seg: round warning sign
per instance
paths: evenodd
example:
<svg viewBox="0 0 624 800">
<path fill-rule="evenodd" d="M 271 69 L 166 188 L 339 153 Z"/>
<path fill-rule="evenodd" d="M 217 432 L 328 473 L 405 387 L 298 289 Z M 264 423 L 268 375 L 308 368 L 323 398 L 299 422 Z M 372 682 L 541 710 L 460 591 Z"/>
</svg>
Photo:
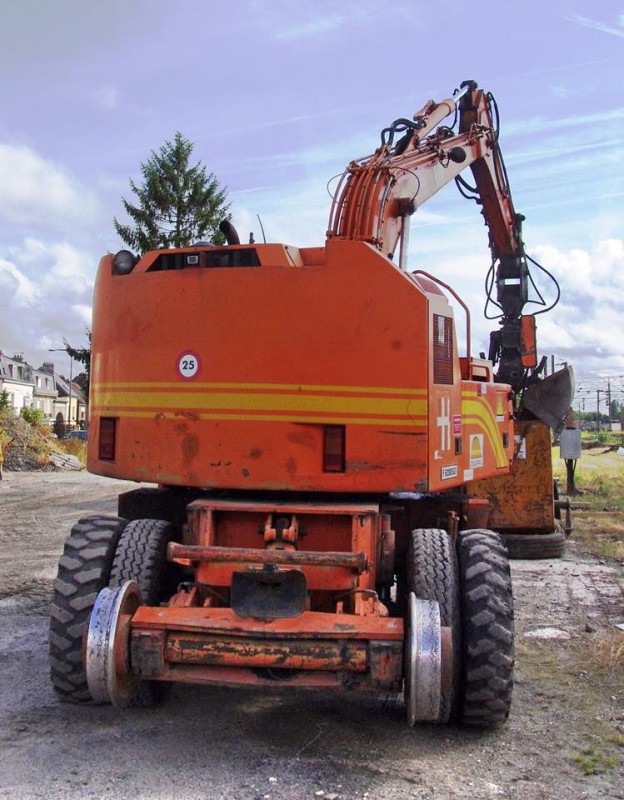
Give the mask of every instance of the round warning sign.
<svg viewBox="0 0 624 800">
<path fill-rule="evenodd" d="M 181 377 L 185 379 L 189 379 L 193 378 L 198 374 L 200 367 L 200 361 L 198 355 L 190 351 L 187 351 L 178 357 L 177 366 L 178 372 Z"/>
</svg>

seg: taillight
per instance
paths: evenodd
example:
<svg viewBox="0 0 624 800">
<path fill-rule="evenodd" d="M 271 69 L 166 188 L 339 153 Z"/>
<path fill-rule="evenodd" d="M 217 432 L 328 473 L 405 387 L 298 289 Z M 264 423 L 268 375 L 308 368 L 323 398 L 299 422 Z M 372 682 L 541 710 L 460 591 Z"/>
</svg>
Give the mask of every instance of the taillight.
<svg viewBox="0 0 624 800">
<path fill-rule="evenodd" d="M 326 472 L 345 472 L 345 426 L 337 425 L 328 425 L 324 426 L 323 443 L 323 470 Z"/>
<path fill-rule="evenodd" d="M 115 456 L 116 430 L 117 418 L 100 418 L 99 429 L 99 443 L 98 456 L 100 460 L 114 460 Z"/>
</svg>

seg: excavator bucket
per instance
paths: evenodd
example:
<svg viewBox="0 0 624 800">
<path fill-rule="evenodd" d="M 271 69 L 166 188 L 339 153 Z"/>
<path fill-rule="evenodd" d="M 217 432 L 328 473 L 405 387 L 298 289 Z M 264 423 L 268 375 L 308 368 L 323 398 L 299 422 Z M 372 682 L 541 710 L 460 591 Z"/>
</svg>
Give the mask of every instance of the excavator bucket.
<svg viewBox="0 0 624 800">
<path fill-rule="evenodd" d="M 523 393 L 521 404 L 521 409 L 525 409 L 557 432 L 563 428 L 565 416 L 572 402 L 575 386 L 573 369 L 570 365 L 554 373 L 537 383 L 530 385 Z"/>
</svg>

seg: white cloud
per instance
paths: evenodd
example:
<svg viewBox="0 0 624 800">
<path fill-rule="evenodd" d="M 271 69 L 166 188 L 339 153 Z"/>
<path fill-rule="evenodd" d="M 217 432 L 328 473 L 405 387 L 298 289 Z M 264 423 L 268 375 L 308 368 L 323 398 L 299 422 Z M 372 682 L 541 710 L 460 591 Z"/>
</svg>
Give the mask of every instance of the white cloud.
<svg viewBox="0 0 624 800">
<path fill-rule="evenodd" d="M 49 255 L 50 269 L 44 277 L 46 287 L 59 287 L 65 290 L 73 287 L 76 292 L 93 287 L 93 277 L 92 272 L 89 268 L 92 262 L 87 256 L 68 243 L 60 243 L 49 246 Z"/>
<path fill-rule="evenodd" d="M 621 299 L 624 288 L 624 241 L 620 239 L 607 239 L 597 243 L 591 251 L 575 248 L 567 251 L 550 246 L 535 247 L 535 254 L 540 263 L 554 274 L 561 285 L 562 298 L 555 310 L 537 317 L 539 344 L 543 353 L 549 351 L 570 359 L 574 363 L 576 359 L 587 368 L 596 370 L 623 364 L 624 321 Z"/>
<path fill-rule="evenodd" d="M 565 252 L 551 246 L 535 247 L 536 258 L 548 269 L 557 275 L 560 282 L 567 290 L 584 298 L 586 302 L 599 301 L 600 304 L 614 304 L 621 308 L 621 295 L 617 294 L 624 289 L 624 241 L 616 239 L 608 239 L 598 243 L 592 252 L 577 248 Z"/>
<path fill-rule="evenodd" d="M 93 258 L 88 254 L 79 250 L 73 245 L 67 242 L 47 242 L 30 237 L 10 249 L 11 258 L 20 265 L 21 271 L 40 287 L 45 293 L 70 292 L 78 293 L 92 288 L 94 279 Z"/>
<path fill-rule="evenodd" d="M 71 307 L 77 317 L 83 320 L 84 325 L 90 329 L 92 322 L 92 305 L 75 304 Z"/>
<path fill-rule="evenodd" d="M 0 349 L 28 350 L 28 358 L 38 362 L 47 355 L 47 348 L 61 346 L 64 337 L 73 343 L 80 340 L 85 327 L 90 327 L 92 290 L 95 270 L 94 258 L 66 242 L 46 242 L 39 239 L 30 238 L 10 249 L 10 259 L 0 259 Z"/>
<path fill-rule="evenodd" d="M 87 223 L 93 220 L 96 209 L 96 201 L 93 194 L 82 187 L 58 165 L 46 160 L 27 146 L 0 143 L 0 217 L 12 223 L 30 223 L 34 220 L 41 220 L 41 224 L 67 228 L 70 224 Z"/>
<path fill-rule="evenodd" d="M 2 298 L 1 306 L 10 305 L 4 301 L 9 300 L 19 307 L 23 307 L 31 305 L 35 302 L 38 296 L 39 292 L 37 285 L 32 281 L 12 262 L 5 259 L 0 259 L 0 283 Z"/>
<path fill-rule="evenodd" d="M 615 27 L 603 22 L 594 20 L 575 14 L 566 18 L 569 21 L 585 27 L 619 37 L 624 37 L 624 15 L 620 15 L 619 20 L 620 27 Z"/>
</svg>

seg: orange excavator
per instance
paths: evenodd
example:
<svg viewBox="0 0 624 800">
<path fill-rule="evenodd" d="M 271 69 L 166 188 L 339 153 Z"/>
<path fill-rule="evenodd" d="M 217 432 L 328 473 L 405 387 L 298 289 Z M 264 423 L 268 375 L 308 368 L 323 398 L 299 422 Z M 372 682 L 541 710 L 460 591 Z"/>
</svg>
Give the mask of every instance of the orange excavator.
<svg viewBox="0 0 624 800">
<path fill-rule="evenodd" d="M 529 269 L 499 147 L 491 96 L 469 81 L 448 100 L 428 103 L 410 119 L 398 119 L 384 130 L 376 153 L 347 166 L 333 201 L 325 247 L 299 248 L 282 244 L 241 243 L 230 222 L 222 225 L 228 243 L 105 256 L 100 262 L 94 295 L 88 469 L 96 474 L 153 484 L 120 495 L 118 515 L 82 518 L 73 528 L 60 559 L 51 616 L 50 654 L 53 685 L 63 701 L 110 702 L 119 707 L 154 702 L 172 682 L 255 687 L 337 688 L 403 694 L 408 722 L 459 720 L 485 728 L 504 721 L 509 714 L 513 677 L 513 603 L 506 548 L 488 521 L 497 513 L 499 528 L 519 528 L 517 504 L 498 501 L 520 493 L 528 504 L 534 501 L 517 477 L 518 425 L 546 427 L 545 415 L 556 425 L 569 405 L 569 376 L 559 379 L 558 391 L 544 392 L 536 357 L 534 317 L 521 314 L 529 293 Z M 459 176 L 470 165 L 488 231 L 501 325 L 492 336 L 489 358 L 471 354 L 470 315 L 461 298 L 433 274 L 407 270 L 409 217 L 434 193 Z M 451 295 L 465 312 L 465 353 L 459 353 Z M 545 499 L 537 532 L 553 518 L 553 493 Z M 455 114 L 457 129 L 441 124 Z"/>
</svg>

